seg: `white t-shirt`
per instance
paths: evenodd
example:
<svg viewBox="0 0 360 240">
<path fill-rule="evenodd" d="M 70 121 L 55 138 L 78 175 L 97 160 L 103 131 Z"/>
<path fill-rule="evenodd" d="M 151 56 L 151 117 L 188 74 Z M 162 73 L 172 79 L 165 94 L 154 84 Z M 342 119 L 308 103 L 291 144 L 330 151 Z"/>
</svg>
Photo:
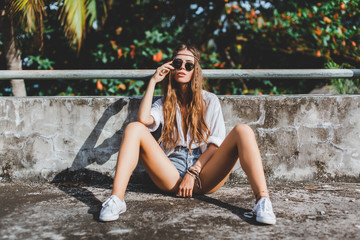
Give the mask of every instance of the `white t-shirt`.
<svg viewBox="0 0 360 240">
<path fill-rule="evenodd" d="M 225 126 L 220 103 L 216 95 L 212 93 L 202 90 L 202 93 L 205 105 L 205 121 L 210 130 L 210 134 L 208 140 L 208 144 L 212 143 L 217 146 L 220 146 L 224 139 L 226 134 L 225 130 Z M 147 128 L 152 132 L 155 131 L 160 125 L 164 126 L 163 105 L 163 97 L 154 102 L 151 109 L 151 114 L 155 121 L 152 125 Z M 180 141 L 178 145 L 189 148 L 190 143 L 191 139 L 189 130 L 188 129 L 186 140 L 185 142 L 181 121 L 182 123 L 181 112 L 179 107 L 177 104 L 176 117 L 177 125 L 179 133 L 178 132 Z M 206 150 L 207 146 L 205 142 L 201 142 L 200 144 L 193 142 L 191 146 L 192 149 L 200 147 L 201 151 L 203 152 Z M 171 151 L 165 152 L 168 156 L 174 151 L 172 149 Z"/>
</svg>

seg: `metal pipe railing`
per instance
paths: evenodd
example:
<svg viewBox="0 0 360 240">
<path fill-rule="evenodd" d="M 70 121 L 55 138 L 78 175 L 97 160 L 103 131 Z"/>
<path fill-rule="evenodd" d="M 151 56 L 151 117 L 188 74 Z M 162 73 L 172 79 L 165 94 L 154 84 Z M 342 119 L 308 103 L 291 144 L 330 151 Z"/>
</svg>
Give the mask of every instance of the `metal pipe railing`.
<svg viewBox="0 0 360 240">
<path fill-rule="evenodd" d="M 203 69 L 203 76 L 208 79 L 321 79 L 344 78 L 360 78 L 360 69 L 253 69 Z M 59 79 L 71 79 L 73 80 L 80 79 L 142 79 L 151 77 L 155 71 L 154 69 L 138 70 L 129 70 L 131 69 L 117 70 L 108 69 L 106 70 L 0 70 L 0 80 L 17 79 L 34 79 L 38 80 Z"/>
</svg>

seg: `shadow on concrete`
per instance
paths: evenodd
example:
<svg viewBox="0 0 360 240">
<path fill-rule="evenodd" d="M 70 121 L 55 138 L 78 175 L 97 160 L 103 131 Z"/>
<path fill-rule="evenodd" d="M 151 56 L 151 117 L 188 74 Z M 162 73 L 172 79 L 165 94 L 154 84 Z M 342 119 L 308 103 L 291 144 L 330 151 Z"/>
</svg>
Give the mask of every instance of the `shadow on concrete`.
<svg viewBox="0 0 360 240">
<path fill-rule="evenodd" d="M 208 195 L 195 195 L 194 198 L 219 207 L 227 210 L 231 212 L 236 215 L 245 222 L 252 225 L 257 225 L 261 226 L 266 224 L 263 224 L 259 223 L 253 218 L 246 218 L 244 215 L 245 212 L 249 212 L 251 211 L 250 209 L 246 209 L 229 204 L 230 203 L 223 202 L 217 199 L 209 197 Z"/>
<path fill-rule="evenodd" d="M 101 209 L 102 200 L 101 202 L 91 191 L 86 188 L 90 187 L 95 188 L 112 189 L 112 185 L 113 181 L 112 177 L 106 175 L 89 169 L 84 168 L 74 171 L 67 169 L 65 170 L 56 175 L 56 176 L 51 183 L 59 189 L 70 196 L 84 203 L 89 207 L 88 214 L 92 214 L 95 221 L 99 221 L 99 213 Z M 130 182 L 131 182 L 128 186 L 127 191 L 132 192 L 155 193 L 159 193 L 160 192 L 155 186 L 150 179 L 147 174 L 135 174 L 131 177 Z"/>
<path fill-rule="evenodd" d="M 88 213 L 93 215 L 94 220 L 98 221 L 99 217 L 99 210 L 100 212 L 102 202 L 97 198 L 95 196 L 92 192 L 87 189 L 87 187 L 98 187 L 106 189 L 110 189 L 112 182 L 112 178 L 98 172 L 90 170 L 84 168 L 79 170 L 73 171 L 69 169 L 64 170 L 55 176 L 55 177 L 51 183 L 59 189 L 68 195 L 73 197 L 87 205 L 89 208 Z"/>
<path fill-rule="evenodd" d="M 88 137 L 80 149 L 75 158 L 70 169 L 74 171 L 85 167 L 95 162 L 100 165 L 102 165 L 108 161 L 112 155 L 118 151 L 121 141 L 123 132 L 128 123 L 134 120 L 135 114 L 129 114 L 120 129 L 115 132 L 111 137 L 104 140 L 101 144 L 96 147 L 95 146 L 105 126 L 109 119 L 118 113 L 126 106 L 128 102 L 122 98 L 117 101 L 113 103 L 106 109 L 101 117 Z M 130 106 L 134 104 L 131 100 L 128 107 L 130 109 L 138 109 Z"/>
<path fill-rule="evenodd" d="M 98 220 L 98 217 L 102 202 L 95 197 L 93 193 L 85 187 L 95 187 L 107 189 L 111 189 L 113 180 L 110 173 L 105 174 L 85 168 L 94 163 L 102 165 L 108 161 L 113 154 L 117 153 L 122 140 L 122 136 L 126 126 L 131 122 L 136 120 L 137 112 L 132 109 L 138 109 L 140 102 L 140 98 L 137 102 L 136 100 L 128 101 L 121 98 L 107 107 L 103 114 L 86 140 L 75 157 L 71 167 L 64 170 L 57 174 L 53 179 L 51 183 L 67 194 L 74 197 L 89 206 L 89 213 L 93 215 L 94 220 Z M 128 109 L 131 109 L 123 124 L 120 129 L 115 132 L 111 137 L 106 139 L 99 145 L 95 147 L 96 144 L 105 126 L 109 119 L 121 111 L 129 103 Z M 154 191 L 154 187 L 149 177 L 144 172 L 134 173 L 130 180 L 130 183 L 146 183 L 143 185 L 149 185 L 149 190 L 143 187 L 135 188 L 130 185 L 128 186 L 129 191 L 140 191 L 149 192 Z M 153 137 L 159 137 L 160 132 L 156 131 Z M 140 160 L 137 169 L 141 169 Z"/>
</svg>

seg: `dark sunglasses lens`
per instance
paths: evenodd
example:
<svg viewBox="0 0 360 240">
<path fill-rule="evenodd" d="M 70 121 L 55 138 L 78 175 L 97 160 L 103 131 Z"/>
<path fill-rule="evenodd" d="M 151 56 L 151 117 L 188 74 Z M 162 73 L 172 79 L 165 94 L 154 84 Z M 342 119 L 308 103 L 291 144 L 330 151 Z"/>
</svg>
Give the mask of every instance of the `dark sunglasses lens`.
<svg viewBox="0 0 360 240">
<path fill-rule="evenodd" d="M 193 63 L 187 62 L 185 65 L 185 67 L 187 71 L 190 71 L 195 68 L 194 67 L 195 65 Z"/>
<path fill-rule="evenodd" d="M 181 59 L 174 59 L 172 63 L 172 65 L 173 65 L 175 69 L 181 69 L 183 62 Z M 195 67 L 194 63 L 188 62 L 185 63 L 185 68 L 187 71 L 191 71 Z"/>
<path fill-rule="evenodd" d="M 175 59 L 174 61 L 173 59 L 172 65 L 173 65 L 175 69 L 180 69 L 182 65 L 183 61 L 180 59 Z"/>
</svg>

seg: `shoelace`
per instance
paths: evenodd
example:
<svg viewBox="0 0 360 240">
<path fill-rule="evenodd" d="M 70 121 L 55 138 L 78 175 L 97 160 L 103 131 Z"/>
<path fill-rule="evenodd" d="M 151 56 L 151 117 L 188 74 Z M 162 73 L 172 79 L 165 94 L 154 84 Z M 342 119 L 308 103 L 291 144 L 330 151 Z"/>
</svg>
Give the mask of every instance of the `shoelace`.
<svg viewBox="0 0 360 240">
<path fill-rule="evenodd" d="M 104 207 L 108 206 L 110 201 L 116 201 L 112 198 L 115 198 L 112 196 L 106 200 L 102 205 Z"/>
<path fill-rule="evenodd" d="M 256 211 L 257 209 L 261 209 L 261 211 L 265 212 L 267 211 L 266 206 L 266 204 L 265 203 L 261 203 L 263 204 L 259 204 L 258 206 L 255 205 L 253 210 L 249 212 L 245 212 L 244 215 L 245 217 L 250 218 L 254 218 L 252 217 L 256 216 Z M 270 210 L 269 208 L 268 210 Z"/>
<path fill-rule="evenodd" d="M 253 218 L 255 216 L 255 212 L 253 211 L 249 211 L 251 212 L 246 212 L 244 213 L 244 217 L 249 218 Z"/>
</svg>

